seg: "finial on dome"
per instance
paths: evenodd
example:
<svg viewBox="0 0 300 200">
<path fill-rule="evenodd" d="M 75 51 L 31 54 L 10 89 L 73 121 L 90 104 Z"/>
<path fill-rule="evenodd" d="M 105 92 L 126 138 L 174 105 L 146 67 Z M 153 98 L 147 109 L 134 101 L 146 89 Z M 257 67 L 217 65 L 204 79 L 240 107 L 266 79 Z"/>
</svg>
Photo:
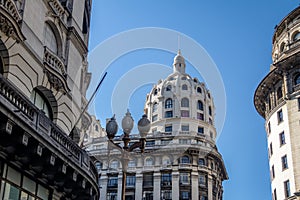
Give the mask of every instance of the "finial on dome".
<svg viewBox="0 0 300 200">
<path fill-rule="evenodd" d="M 181 53 L 181 51 L 179 48 L 177 54 L 174 58 L 173 67 L 173 71 L 176 72 L 185 73 L 185 66 L 186 68 L 185 60 Z"/>
</svg>

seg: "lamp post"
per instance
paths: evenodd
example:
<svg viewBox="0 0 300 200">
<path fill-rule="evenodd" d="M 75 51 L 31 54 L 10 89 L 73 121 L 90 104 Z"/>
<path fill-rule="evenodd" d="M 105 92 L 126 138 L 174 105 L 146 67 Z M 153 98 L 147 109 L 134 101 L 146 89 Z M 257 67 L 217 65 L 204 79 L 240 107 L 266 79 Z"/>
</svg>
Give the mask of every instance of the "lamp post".
<svg viewBox="0 0 300 200">
<path fill-rule="evenodd" d="M 139 129 L 140 138 L 138 142 L 136 142 L 129 146 L 128 145 L 130 141 L 130 133 L 133 128 L 134 124 L 134 121 L 128 109 L 127 112 L 122 120 L 122 127 L 124 134 L 122 139 L 124 144 L 122 148 L 119 144 L 115 144 L 113 140 L 118 130 L 118 125 L 114 116 L 110 119 L 106 125 L 106 131 L 109 142 L 108 147 L 110 150 L 111 144 L 122 152 L 122 200 L 125 200 L 126 184 L 126 177 L 127 167 L 129 160 L 129 152 L 133 152 L 132 151 L 137 148 L 140 148 L 142 154 L 143 152 L 144 154 L 145 147 L 146 137 L 150 129 L 150 122 L 147 118 L 147 115 L 144 114 L 140 120 L 138 122 L 138 131 Z"/>
</svg>

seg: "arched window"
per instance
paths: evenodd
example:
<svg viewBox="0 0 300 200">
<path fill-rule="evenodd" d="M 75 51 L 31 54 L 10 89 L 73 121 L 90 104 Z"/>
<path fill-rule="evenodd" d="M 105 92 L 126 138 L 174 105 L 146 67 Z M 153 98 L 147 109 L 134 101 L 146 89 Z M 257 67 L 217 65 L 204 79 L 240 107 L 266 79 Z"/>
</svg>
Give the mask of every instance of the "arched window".
<svg viewBox="0 0 300 200">
<path fill-rule="evenodd" d="M 277 99 L 281 99 L 283 96 L 282 91 L 282 87 L 278 87 L 277 92 Z"/>
<path fill-rule="evenodd" d="M 45 25 L 45 32 L 44 45 L 52 51 L 53 53 L 58 54 L 58 45 L 56 37 L 53 30 L 47 22 Z"/>
<path fill-rule="evenodd" d="M 197 104 L 197 108 L 198 110 L 202 110 L 203 112 L 203 102 L 199 100 L 198 100 Z"/>
<path fill-rule="evenodd" d="M 154 95 L 157 95 L 158 94 L 158 90 L 156 88 L 154 91 Z"/>
<path fill-rule="evenodd" d="M 153 107 L 152 111 L 155 112 L 156 112 L 158 107 L 158 103 L 156 101 L 153 105 Z"/>
<path fill-rule="evenodd" d="M 168 165 L 172 162 L 170 162 L 170 158 L 168 157 L 163 157 L 162 162 L 163 165 Z"/>
<path fill-rule="evenodd" d="M 294 84 L 296 85 L 300 84 L 300 74 L 296 75 L 296 76 L 294 80 Z"/>
<path fill-rule="evenodd" d="M 183 164 L 190 164 L 190 160 L 189 156 L 184 156 L 180 158 L 180 163 Z"/>
<path fill-rule="evenodd" d="M 203 166 L 205 166 L 205 159 L 203 158 L 199 158 L 198 163 L 198 165 Z"/>
<path fill-rule="evenodd" d="M 169 85 L 166 87 L 166 91 L 171 91 L 172 87 L 173 86 Z"/>
<path fill-rule="evenodd" d="M 182 90 L 188 90 L 188 88 L 186 84 L 182 85 Z"/>
<path fill-rule="evenodd" d="M 98 125 L 95 125 L 95 131 L 99 132 L 97 131 L 99 131 Z"/>
<path fill-rule="evenodd" d="M 197 93 L 202 93 L 202 91 L 200 87 L 197 87 Z"/>
<path fill-rule="evenodd" d="M 283 52 L 285 49 L 285 43 L 283 42 L 280 46 L 280 52 Z"/>
<path fill-rule="evenodd" d="M 171 98 L 168 98 L 165 102 L 165 107 L 166 109 L 174 107 L 173 106 L 173 102 Z"/>
<path fill-rule="evenodd" d="M 300 39 L 300 32 L 297 31 L 294 35 L 292 39 L 294 40 L 292 41 L 296 41 Z"/>
<path fill-rule="evenodd" d="M 30 98 L 33 104 L 38 108 L 43 111 L 48 118 L 52 119 L 53 115 L 52 117 L 52 111 L 49 103 L 45 96 L 40 92 L 38 90 L 34 89 L 31 94 L 31 96 Z"/>
<path fill-rule="evenodd" d="M 187 98 L 183 98 L 181 101 L 181 107 L 189 107 L 189 99 Z"/>
<path fill-rule="evenodd" d="M 212 116 L 212 109 L 210 105 L 209 108 L 209 115 Z"/>
<path fill-rule="evenodd" d="M 145 162 L 145 166 L 153 166 L 154 163 L 153 158 L 149 157 L 147 158 L 146 158 Z"/>
</svg>

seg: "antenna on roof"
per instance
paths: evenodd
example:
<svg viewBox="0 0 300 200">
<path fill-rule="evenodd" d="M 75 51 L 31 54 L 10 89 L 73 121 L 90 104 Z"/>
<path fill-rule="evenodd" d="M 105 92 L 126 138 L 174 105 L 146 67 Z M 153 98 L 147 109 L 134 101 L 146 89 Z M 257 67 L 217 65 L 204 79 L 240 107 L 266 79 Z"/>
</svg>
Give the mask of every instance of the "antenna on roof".
<svg viewBox="0 0 300 200">
<path fill-rule="evenodd" d="M 176 50 L 180 50 L 180 35 L 178 35 L 178 49 Z"/>
</svg>

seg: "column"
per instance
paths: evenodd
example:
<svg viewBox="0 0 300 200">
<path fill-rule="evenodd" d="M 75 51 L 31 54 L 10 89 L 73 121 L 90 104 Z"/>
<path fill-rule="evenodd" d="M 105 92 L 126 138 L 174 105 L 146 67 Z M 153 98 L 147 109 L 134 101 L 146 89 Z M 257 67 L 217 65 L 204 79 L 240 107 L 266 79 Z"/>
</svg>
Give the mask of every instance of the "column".
<svg viewBox="0 0 300 200">
<path fill-rule="evenodd" d="M 161 173 L 159 172 L 154 172 L 153 176 L 154 180 L 153 196 L 153 199 L 160 199 L 161 187 Z"/>
<path fill-rule="evenodd" d="M 199 198 L 199 188 L 198 184 L 199 186 L 198 181 L 198 171 L 192 171 L 191 174 L 191 182 L 192 182 L 191 186 L 192 200 L 198 200 Z"/>
<path fill-rule="evenodd" d="M 212 189 L 212 178 L 211 174 L 208 174 L 207 179 L 208 177 L 207 183 L 208 181 L 208 200 L 212 200 L 213 198 L 212 192 L 213 194 Z"/>
<path fill-rule="evenodd" d="M 285 96 L 284 97 L 288 99 L 289 99 L 289 92 L 290 94 L 288 83 L 288 72 L 283 72 L 283 78 L 284 90 L 284 94 Z"/>
<path fill-rule="evenodd" d="M 100 186 L 100 200 L 106 200 L 107 192 L 107 187 L 108 177 L 106 175 L 102 175 L 100 178 L 100 183 L 102 184 L 98 186 Z"/>
<path fill-rule="evenodd" d="M 176 171 L 173 171 L 172 174 L 172 199 L 179 199 L 179 173 L 176 169 Z"/>
<path fill-rule="evenodd" d="M 122 172 L 123 171 L 119 172 L 118 177 L 118 186 L 117 199 L 122 199 Z"/>
<path fill-rule="evenodd" d="M 135 195 L 135 200 L 140 200 L 142 199 L 143 185 L 143 174 L 139 173 L 137 173 L 136 176 L 136 180 Z"/>
</svg>

